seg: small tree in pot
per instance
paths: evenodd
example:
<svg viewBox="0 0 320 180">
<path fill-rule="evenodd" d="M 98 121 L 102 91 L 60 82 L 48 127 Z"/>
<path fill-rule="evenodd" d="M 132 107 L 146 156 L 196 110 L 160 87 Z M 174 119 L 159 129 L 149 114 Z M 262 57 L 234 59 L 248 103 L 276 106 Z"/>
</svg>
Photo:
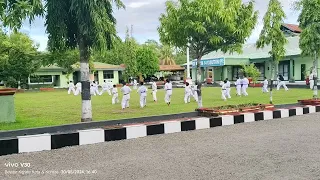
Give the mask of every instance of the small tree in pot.
<svg viewBox="0 0 320 180">
<path fill-rule="evenodd" d="M 261 74 L 261 73 L 258 68 L 253 64 L 255 63 L 253 63 L 249 65 L 242 65 L 242 72 L 246 74 L 247 76 L 251 78 L 254 85 L 254 87 L 256 83 Z"/>
</svg>

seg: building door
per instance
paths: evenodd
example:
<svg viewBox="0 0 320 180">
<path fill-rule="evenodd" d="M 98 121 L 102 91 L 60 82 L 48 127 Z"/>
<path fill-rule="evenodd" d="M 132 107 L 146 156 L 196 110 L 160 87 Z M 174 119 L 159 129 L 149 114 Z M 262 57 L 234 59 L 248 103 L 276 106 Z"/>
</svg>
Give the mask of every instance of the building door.
<svg viewBox="0 0 320 180">
<path fill-rule="evenodd" d="M 278 74 L 281 74 L 286 82 L 287 81 L 289 80 L 290 65 L 289 61 L 283 61 L 279 63 L 278 70 Z"/>
<path fill-rule="evenodd" d="M 301 80 L 304 81 L 305 79 L 306 73 L 305 75 L 306 71 L 305 73 L 306 68 L 306 64 L 301 64 Z"/>
<path fill-rule="evenodd" d="M 258 69 L 260 73 L 260 78 L 259 76 L 258 80 L 263 81 L 265 76 L 265 68 L 264 63 L 256 63 L 255 65 L 257 69 Z"/>
</svg>

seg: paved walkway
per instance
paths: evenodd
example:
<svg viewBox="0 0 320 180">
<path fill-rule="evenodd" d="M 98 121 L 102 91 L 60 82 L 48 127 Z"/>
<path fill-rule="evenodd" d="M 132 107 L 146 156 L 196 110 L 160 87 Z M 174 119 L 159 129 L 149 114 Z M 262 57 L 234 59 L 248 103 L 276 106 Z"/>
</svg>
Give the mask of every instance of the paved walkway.
<svg viewBox="0 0 320 180">
<path fill-rule="evenodd" d="M 100 179 L 105 180 L 116 179 L 125 180 L 129 179 L 146 180 L 170 180 L 219 179 L 234 180 L 269 179 L 282 180 L 292 179 L 307 180 L 320 179 L 320 113 L 283 119 L 255 122 L 195 131 L 166 135 L 155 136 L 137 139 L 68 148 L 57 150 L 35 153 L 4 156 L 0 157 L 0 179 L 50 179 L 54 180 L 63 179 Z"/>
</svg>

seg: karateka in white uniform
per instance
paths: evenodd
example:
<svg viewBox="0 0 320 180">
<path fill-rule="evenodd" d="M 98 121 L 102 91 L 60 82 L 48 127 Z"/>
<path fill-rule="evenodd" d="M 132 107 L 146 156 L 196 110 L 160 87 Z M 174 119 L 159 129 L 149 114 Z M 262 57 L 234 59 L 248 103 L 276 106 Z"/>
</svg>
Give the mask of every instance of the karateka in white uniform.
<svg viewBox="0 0 320 180">
<path fill-rule="evenodd" d="M 286 85 L 283 77 L 280 73 L 278 76 L 278 81 L 277 90 L 280 90 L 280 88 L 282 85 L 287 92 L 289 90 Z"/>
<path fill-rule="evenodd" d="M 313 89 L 314 87 L 314 75 L 312 71 L 309 76 L 309 81 L 310 89 Z"/>
<path fill-rule="evenodd" d="M 136 79 L 134 79 L 133 82 L 133 89 L 137 89 L 137 86 L 138 84 Z"/>
<path fill-rule="evenodd" d="M 76 96 L 80 94 L 82 91 L 82 86 L 81 82 L 78 82 L 76 85 L 76 90 L 74 95 L 76 95 Z"/>
<path fill-rule="evenodd" d="M 148 91 L 146 87 L 145 87 L 143 82 L 140 82 L 140 86 L 137 91 L 139 93 L 140 97 L 140 107 L 143 108 L 146 106 L 146 102 L 147 92 Z"/>
<path fill-rule="evenodd" d="M 226 92 L 227 90 L 226 94 L 227 92 L 226 97 L 230 99 L 231 97 L 230 93 L 231 89 L 231 84 L 229 80 L 228 79 L 227 77 L 226 80 Z"/>
<path fill-rule="evenodd" d="M 227 95 L 227 82 L 225 79 L 225 81 L 220 83 L 221 86 L 222 84 L 221 92 L 221 96 L 224 101 L 228 100 L 227 99 L 226 97 Z"/>
<path fill-rule="evenodd" d="M 109 95 L 111 95 L 111 91 L 109 90 L 113 87 L 111 87 L 111 83 L 110 82 L 106 82 L 106 80 L 103 81 L 105 82 L 101 85 L 102 89 L 99 95 L 101 95 L 105 92 L 108 92 Z"/>
<path fill-rule="evenodd" d="M 262 90 L 263 93 L 268 93 L 269 92 L 268 89 L 268 80 L 265 76 L 264 78 Z"/>
<path fill-rule="evenodd" d="M 152 81 L 152 91 L 153 101 L 156 102 L 157 102 L 157 86 L 156 82 Z"/>
<path fill-rule="evenodd" d="M 123 84 L 123 86 L 120 91 L 121 91 L 123 95 L 121 105 L 122 105 L 122 109 L 129 108 L 130 94 L 131 90 L 132 91 L 130 87 L 126 85 L 125 81 Z"/>
<path fill-rule="evenodd" d="M 237 79 L 235 83 L 236 89 L 236 94 L 237 96 L 241 96 L 242 82 L 240 78 L 238 76 Z"/>
<path fill-rule="evenodd" d="M 166 83 L 164 89 L 166 91 L 165 94 L 165 101 L 167 104 L 169 106 L 171 102 L 172 90 L 172 85 L 170 81 L 168 80 L 170 79 L 166 79 Z"/>
<path fill-rule="evenodd" d="M 196 84 L 191 86 L 192 94 L 192 95 L 196 102 L 198 102 L 198 96 L 197 89 L 197 85 Z"/>
<path fill-rule="evenodd" d="M 241 82 L 242 86 L 242 89 L 241 87 L 242 91 L 241 93 L 243 94 L 241 95 L 248 96 L 247 90 L 249 83 L 249 79 L 248 81 L 247 77 L 245 77 L 241 80 L 242 84 Z"/>
<path fill-rule="evenodd" d="M 190 98 L 192 94 L 192 91 L 190 86 L 188 82 L 186 82 L 185 89 L 185 93 L 184 100 L 185 104 L 190 103 L 190 99 L 192 98 Z"/>
<path fill-rule="evenodd" d="M 113 85 L 113 88 L 111 89 L 112 95 L 112 104 L 120 103 L 119 102 L 118 97 L 119 97 L 118 93 L 118 89 L 117 89 L 116 85 Z"/>
<path fill-rule="evenodd" d="M 96 96 L 98 94 L 99 95 L 100 94 L 98 88 L 98 86 L 95 82 L 94 80 L 91 84 L 90 89 L 91 96 L 92 95 Z"/>
<path fill-rule="evenodd" d="M 72 80 L 71 82 L 70 80 L 69 85 L 68 94 L 71 94 L 71 90 L 72 91 L 74 95 L 75 93 L 75 86 Z"/>
</svg>

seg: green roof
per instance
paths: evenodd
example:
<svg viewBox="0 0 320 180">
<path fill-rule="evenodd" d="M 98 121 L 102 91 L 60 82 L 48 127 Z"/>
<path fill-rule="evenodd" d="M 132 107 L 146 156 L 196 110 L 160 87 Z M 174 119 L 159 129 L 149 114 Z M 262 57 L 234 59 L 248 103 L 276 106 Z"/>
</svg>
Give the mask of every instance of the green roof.
<svg viewBox="0 0 320 180">
<path fill-rule="evenodd" d="M 231 53 L 233 54 L 228 53 L 224 53 L 220 51 L 214 52 L 212 52 L 202 57 L 202 59 L 207 59 L 222 58 L 224 57 L 225 59 L 232 58 L 236 59 L 241 58 L 258 59 L 265 58 L 269 58 L 270 56 L 269 51 L 271 50 L 271 46 L 266 46 L 266 47 L 262 49 L 258 49 L 257 50 L 255 42 L 251 44 L 244 44 L 243 47 L 242 51 L 243 51 L 241 54 L 237 53 Z M 296 36 L 292 37 L 288 37 L 288 42 L 285 46 L 286 51 L 286 55 L 284 56 L 289 56 L 300 55 L 301 51 L 299 47 L 299 36 Z"/>
<path fill-rule="evenodd" d="M 115 65 L 109 64 L 98 62 L 93 62 L 95 70 L 124 70 L 124 68 L 119 65 Z M 55 70 L 59 70 L 63 71 L 65 69 L 60 67 L 56 64 L 52 65 L 46 66 L 43 66 L 38 70 L 43 71 Z M 73 68 L 76 70 L 80 70 L 80 68 L 75 65 L 73 65 Z"/>
</svg>

